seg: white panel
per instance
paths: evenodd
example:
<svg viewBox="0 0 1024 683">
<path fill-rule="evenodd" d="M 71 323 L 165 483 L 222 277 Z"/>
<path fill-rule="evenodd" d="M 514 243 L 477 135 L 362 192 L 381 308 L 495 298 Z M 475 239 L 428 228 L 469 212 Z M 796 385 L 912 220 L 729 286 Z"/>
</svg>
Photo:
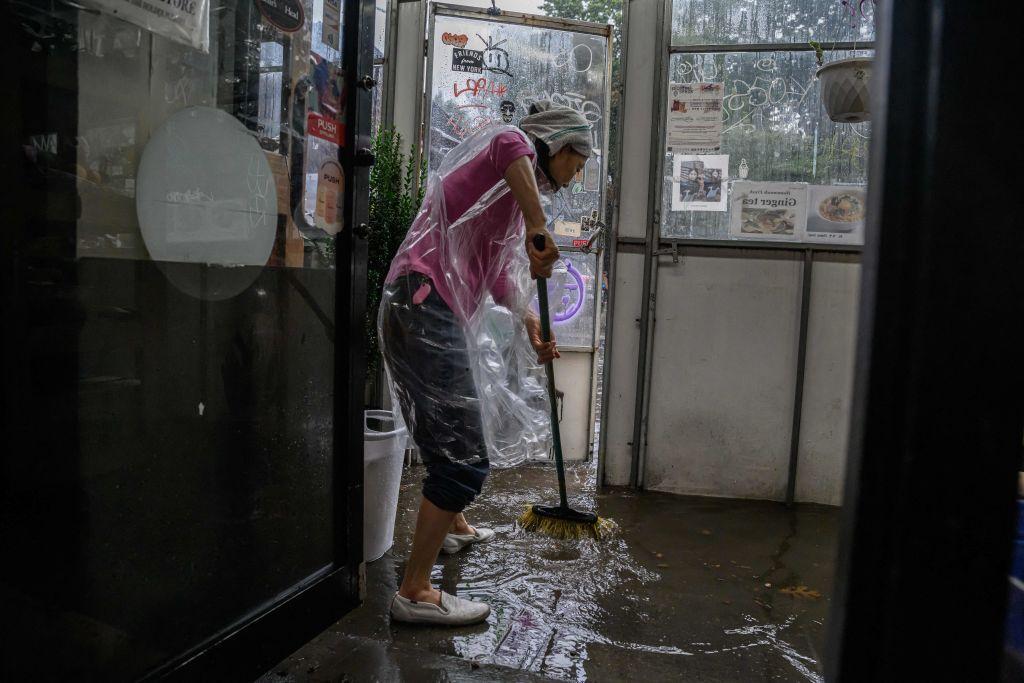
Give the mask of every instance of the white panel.
<svg viewBox="0 0 1024 683">
<path fill-rule="evenodd" d="M 655 58 L 660 39 L 655 26 L 659 1 L 654 0 L 629 3 L 625 88 L 622 128 L 622 167 L 620 193 L 621 199 L 618 228 L 620 236 L 641 237 L 646 235 L 648 196 L 650 185 L 650 157 L 652 108 L 656 90 Z"/>
<path fill-rule="evenodd" d="M 796 501 L 841 505 L 851 407 L 860 269 L 858 256 L 821 255 L 816 257 L 813 270 L 813 282 L 808 329 L 808 339 L 800 447 L 796 491 Z"/>
<path fill-rule="evenodd" d="M 414 140 L 415 121 L 417 109 L 420 105 L 419 78 L 423 72 L 425 59 L 424 53 L 425 28 L 423 21 L 421 2 L 399 2 L 398 6 L 398 24 L 395 39 L 397 43 L 395 76 L 393 89 L 394 107 L 394 126 L 406 141 Z"/>
<path fill-rule="evenodd" d="M 560 427 L 564 458 L 568 460 L 582 460 L 587 458 L 589 453 L 591 424 L 590 419 L 592 366 L 593 354 L 584 352 L 563 352 L 562 357 L 555 362 L 556 384 L 558 389 L 564 392 Z"/>
<path fill-rule="evenodd" d="M 778 500 L 785 499 L 798 336 L 801 254 L 728 249 L 690 249 L 678 265 L 663 257 L 659 270 L 647 458 L 644 469 L 644 488 L 684 494 Z"/>
<path fill-rule="evenodd" d="M 643 254 L 618 253 L 615 281 L 609 284 L 614 290 L 614 305 L 613 328 L 607 333 L 611 341 L 611 357 L 606 362 L 605 384 L 603 400 L 607 402 L 607 420 L 603 426 L 605 445 L 605 483 L 609 485 L 628 485 L 631 460 L 638 353 L 640 307 L 643 272 Z"/>
</svg>

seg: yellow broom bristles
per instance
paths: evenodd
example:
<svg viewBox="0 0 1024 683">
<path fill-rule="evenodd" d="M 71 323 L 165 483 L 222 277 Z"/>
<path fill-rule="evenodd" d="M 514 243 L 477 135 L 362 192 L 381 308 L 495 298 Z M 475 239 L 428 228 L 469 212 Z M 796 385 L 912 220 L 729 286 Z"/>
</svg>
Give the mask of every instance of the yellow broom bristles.
<svg viewBox="0 0 1024 683">
<path fill-rule="evenodd" d="M 572 540 L 586 538 L 600 539 L 617 527 L 610 519 L 599 518 L 593 523 L 584 523 L 561 519 L 556 519 L 536 514 L 532 506 L 528 506 L 526 510 L 518 519 L 520 526 L 525 530 L 531 532 L 538 532 L 559 539 Z"/>
</svg>

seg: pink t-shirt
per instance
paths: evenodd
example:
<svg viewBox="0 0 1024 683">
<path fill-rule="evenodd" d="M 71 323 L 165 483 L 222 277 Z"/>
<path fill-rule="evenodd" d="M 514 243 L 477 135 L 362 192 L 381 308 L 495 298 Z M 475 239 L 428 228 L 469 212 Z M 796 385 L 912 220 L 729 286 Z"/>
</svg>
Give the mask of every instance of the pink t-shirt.
<svg viewBox="0 0 1024 683">
<path fill-rule="evenodd" d="M 500 255 L 510 220 L 522 223 L 521 210 L 512 193 L 508 192 L 495 202 L 479 217 L 472 219 L 474 226 L 483 231 L 494 229 L 493 237 L 481 233 L 472 243 L 471 256 L 459 264 L 461 282 L 458 294 L 452 292 L 441 264 L 436 230 L 430 230 L 412 245 L 403 247 L 393 261 L 386 281 L 390 283 L 413 271 L 430 277 L 436 290 L 452 311 L 459 315 L 471 315 L 483 298 L 482 288 L 494 276 L 489 292 L 500 305 L 508 302 L 512 286 L 504 270 L 492 276 L 493 270 L 508 261 Z M 448 225 L 453 224 L 486 193 L 504 179 L 504 174 L 511 163 L 524 156 L 535 157 L 535 151 L 519 132 L 510 130 L 496 135 L 485 150 L 450 174 L 444 181 L 443 190 Z M 420 213 L 409 230 L 413 234 L 424 228 L 423 222 L 430 220 L 429 199 L 427 210 Z"/>
</svg>

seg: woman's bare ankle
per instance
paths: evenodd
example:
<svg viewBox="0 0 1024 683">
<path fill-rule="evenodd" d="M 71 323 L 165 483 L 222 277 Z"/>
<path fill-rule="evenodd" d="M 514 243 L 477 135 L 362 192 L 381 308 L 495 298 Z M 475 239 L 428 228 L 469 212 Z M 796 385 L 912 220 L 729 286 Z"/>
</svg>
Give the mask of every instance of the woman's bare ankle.
<svg viewBox="0 0 1024 683">
<path fill-rule="evenodd" d="M 431 586 L 423 587 L 407 587 L 403 585 L 397 593 L 402 597 L 415 602 L 421 602 L 432 603 L 440 606 L 440 591 L 435 589 Z"/>
<path fill-rule="evenodd" d="M 470 525 L 468 523 L 464 522 L 460 524 L 458 522 L 454 522 L 452 526 L 450 533 L 458 535 L 470 535 L 475 533 L 475 529 Z"/>
</svg>

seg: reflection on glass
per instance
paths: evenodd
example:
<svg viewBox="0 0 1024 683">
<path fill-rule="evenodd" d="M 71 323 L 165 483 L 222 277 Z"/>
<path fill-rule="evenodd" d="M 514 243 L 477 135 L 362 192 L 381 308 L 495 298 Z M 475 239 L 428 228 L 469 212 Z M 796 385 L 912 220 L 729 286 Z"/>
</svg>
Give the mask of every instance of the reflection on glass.
<svg viewBox="0 0 1024 683">
<path fill-rule="evenodd" d="M 837 124 L 828 119 L 820 99 L 815 56 L 811 51 L 794 52 L 698 54 L 673 54 L 670 63 L 669 81 L 683 83 L 724 82 L 722 155 L 728 155 L 728 179 L 756 181 L 794 181 L 820 185 L 864 185 L 867 181 L 867 158 L 871 124 Z M 715 239 L 728 237 L 729 213 L 708 211 L 672 211 L 673 156 L 666 155 L 662 169 L 664 188 L 662 210 L 662 236 Z M 828 61 L 864 53 L 829 51 L 824 57 Z"/>
<path fill-rule="evenodd" d="M 21 429 L 40 445 L 24 463 L 9 460 L 20 490 L 32 491 L 34 510 L 57 510 L 58 531 L 44 515 L 27 515 L 28 538 L 4 537 L 4 548 L 23 559 L 16 577 L 6 568 L 3 588 L 82 621 L 109 647 L 103 662 L 60 662 L 105 678 L 132 679 L 216 633 L 333 562 L 331 460 L 334 437 L 334 238 L 343 217 L 338 143 L 346 121 L 340 76 L 338 0 L 305 4 L 306 25 L 289 34 L 265 22 L 255 3 L 225 0 L 200 4 L 210 10 L 209 52 L 200 51 L 102 11 L 81 10 L 73 3 L 14 3 L 17 19 L 5 28 L 24 46 L 24 60 L 10 76 L 36 88 L 39 96 L 19 152 L 24 155 L 25 225 L 13 229 L 20 261 L 10 267 L 29 313 L 8 321 L 21 373 L 9 381 L 28 406 Z M 60 552 L 40 554 L 35 539 L 43 538 Z M 323 45 L 326 24 L 335 37 Z"/>
</svg>

